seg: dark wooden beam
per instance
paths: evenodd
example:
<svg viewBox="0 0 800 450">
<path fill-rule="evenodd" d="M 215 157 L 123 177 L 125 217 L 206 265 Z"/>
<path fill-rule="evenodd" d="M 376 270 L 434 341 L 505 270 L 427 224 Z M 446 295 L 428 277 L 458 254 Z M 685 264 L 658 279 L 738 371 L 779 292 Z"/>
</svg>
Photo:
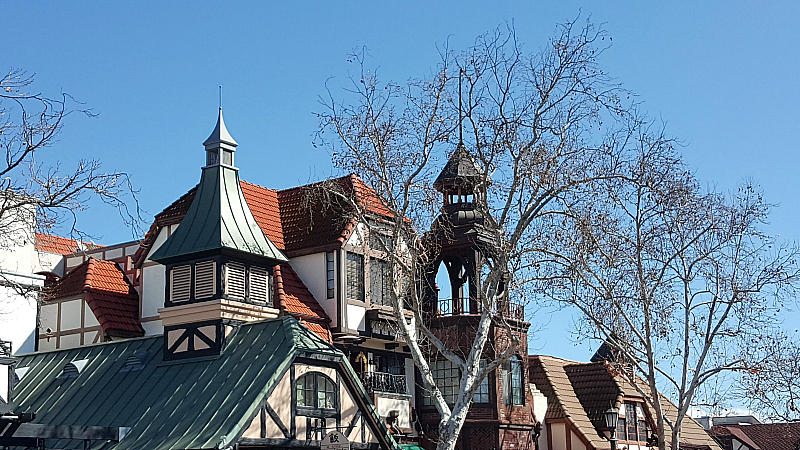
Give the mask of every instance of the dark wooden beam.
<svg viewBox="0 0 800 450">
<path fill-rule="evenodd" d="M 81 440 L 105 440 L 118 441 L 124 436 L 127 431 L 126 427 L 73 426 L 37 424 L 28 423 L 23 423 L 16 426 L 1 427 L 0 432 L 0 438 L 64 439 Z"/>
</svg>

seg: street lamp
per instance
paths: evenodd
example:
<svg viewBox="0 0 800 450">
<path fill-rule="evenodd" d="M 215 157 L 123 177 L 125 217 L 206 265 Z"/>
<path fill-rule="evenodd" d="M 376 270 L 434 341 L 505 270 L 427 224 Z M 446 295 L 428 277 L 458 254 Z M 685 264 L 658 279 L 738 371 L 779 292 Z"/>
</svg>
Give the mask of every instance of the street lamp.
<svg viewBox="0 0 800 450">
<path fill-rule="evenodd" d="M 609 432 L 609 440 L 611 444 L 611 450 L 616 450 L 616 445 L 617 441 L 616 436 L 616 432 L 619 416 L 619 411 L 612 406 L 604 414 L 606 426 Z"/>
</svg>

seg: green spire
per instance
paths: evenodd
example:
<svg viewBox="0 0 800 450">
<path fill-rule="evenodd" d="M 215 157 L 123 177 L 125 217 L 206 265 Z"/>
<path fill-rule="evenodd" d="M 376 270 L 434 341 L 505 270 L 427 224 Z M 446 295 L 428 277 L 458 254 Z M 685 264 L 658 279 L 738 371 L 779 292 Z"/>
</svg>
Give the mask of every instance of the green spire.
<svg viewBox="0 0 800 450">
<path fill-rule="evenodd" d="M 203 168 L 201 180 L 191 207 L 174 233 L 149 258 L 162 264 L 220 253 L 252 259 L 260 260 L 267 265 L 274 265 L 289 260 L 266 236 L 256 221 L 246 201 L 240 185 L 238 170 L 231 165 L 213 164 Z M 207 147 L 217 147 L 228 143 L 236 145 L 226 130 L 220 113 L 217 127 L 211 137 L 203 144 Z"/>
</svg>

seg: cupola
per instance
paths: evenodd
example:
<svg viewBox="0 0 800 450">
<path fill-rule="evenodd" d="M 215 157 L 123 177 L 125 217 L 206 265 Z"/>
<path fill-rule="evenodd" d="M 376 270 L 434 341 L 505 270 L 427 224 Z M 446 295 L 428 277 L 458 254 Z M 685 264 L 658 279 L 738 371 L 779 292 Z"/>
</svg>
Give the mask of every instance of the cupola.
<svg viewBox="0 0 800 450">
<path fill-rule="evenodd" d="M 203 144 L 206 150 L 206 166 L 224 165 L 230 167 L 234 167 L 234 153 L 238 144 L 229 133 L 225 125 L 222 112 L 222 108 L 220 108 L 218 118 L 215 129 Z"/>
<path fill-rule="evenodd" d="M 482 180 L 482 171 L 466 148 L 463 142 L 459 142 L 453 154 L 434 183 L 434 187 L 440 192 L 444 193 L 444 206 L 465 203 L 470 204 L 475 202 L 476 189 L 480 184 Z"/>
<path fill-rule="evenodd" d="M 289 260 L 269 239 L 256 221 L 241 189 L 238 169 L 234 166 L 233 154 L 237 144 L 227 130 L 220 110 L 216 127 L 205 143 L 206 161 L 192 204 L 178 227 L 149 258 L 166 266 L 165 307 L 159 311 L 164 328 L 165 347 L 164 358 L 168 360 L 219 354 L 228 336 L 241 322 L 275 317 L 278 313 L 273 298 L 272 276 L 274 266 Z"/>
</svg>

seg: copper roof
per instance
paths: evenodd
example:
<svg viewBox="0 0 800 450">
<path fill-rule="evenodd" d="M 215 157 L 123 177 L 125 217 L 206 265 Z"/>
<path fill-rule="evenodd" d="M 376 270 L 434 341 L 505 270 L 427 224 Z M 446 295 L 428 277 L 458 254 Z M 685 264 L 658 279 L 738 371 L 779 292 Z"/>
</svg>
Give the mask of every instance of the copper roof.
<svg viewBox="0 0 800 450">
<path fill-rule="evenodd" d="M 226 166 L 205 166 L 202 171 L 201 180 L 193 200 L 180 225 L 150 257 L 153 260 L 165 264 L 202 254 L 225 252 L 259 257 L 273 265 L 288 260 L 265 234 L 256 220 L 243 193 L 237 170 Z"/>
<path fill-rule="evenodd" d="M 243 194 L 260 228 L 279 250 L 288 251 L 340 245 L 348 238 L 353 226 L 353 218 L 343 212 L 345 205 L 326 206 L 317 195 L 322 183 L 316 183 L 277 191 L 244 181 L 240 181 Z M 165 226 L 179 224 L 190 208 L 197 191 L 196 185 L 157 215 L 134 258 L 135 264 L 140 266 L 156 238 L 159 229 Z M 375 214 L 391 218 L 391 213 L 380 201 L 374 190 L 354 174 L 329 181 L 339 184 L 345 190 L 355 194 L 362 207 Z"/>
</svg>

